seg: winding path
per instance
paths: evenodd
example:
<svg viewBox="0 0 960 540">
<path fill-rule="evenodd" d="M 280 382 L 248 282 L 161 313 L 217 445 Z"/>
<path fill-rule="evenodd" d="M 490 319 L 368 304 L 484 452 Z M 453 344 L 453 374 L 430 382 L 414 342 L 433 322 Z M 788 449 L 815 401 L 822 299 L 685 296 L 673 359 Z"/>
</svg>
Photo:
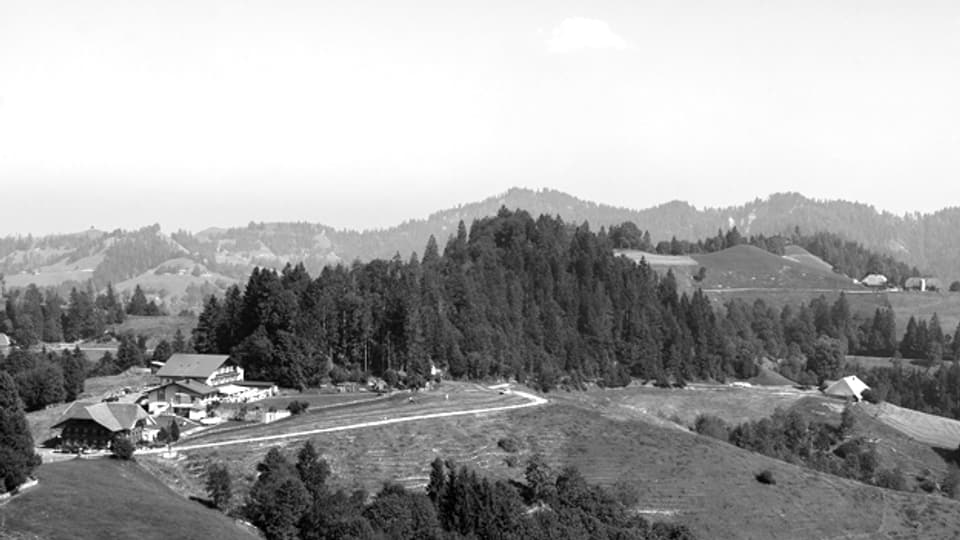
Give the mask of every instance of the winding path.
<svg viewBox="0 0 960 540">
<path fill-rule="evenodd" d="M 475 409 L 442 412 L 379 420 L 339 426 L 265 436 L 191 445 L 172 446 L 169 451 L 185 451 L 213 448 L 231 445 L 266 442 L 285 439 L 292 439 L 320 434 L 388 425 L 415 421 L 477 414 L 492 413 L 524 408 L 546 404 L 548 400 L 534 394 L 514 390 L 509 393 L 528 399 L 527 403 Z M 168 452 L 166 448 L 139 450 L 136 455 L 160 454 Z"/>
</svg>

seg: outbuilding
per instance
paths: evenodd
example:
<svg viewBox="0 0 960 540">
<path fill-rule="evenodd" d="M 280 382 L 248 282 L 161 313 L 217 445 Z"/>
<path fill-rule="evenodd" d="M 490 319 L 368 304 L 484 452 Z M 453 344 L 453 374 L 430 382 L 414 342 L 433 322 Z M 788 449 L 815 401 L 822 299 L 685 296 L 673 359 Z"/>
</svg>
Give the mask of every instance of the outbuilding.
<svg viewBox="0 0 960 540">
<path fill-rule="evenodd" d="M 862 395 L 864 391 L 869 390 L 869 387 L 855 375 L 850 375 L 830 384 L 824 390 L 824 394 L 837 397 L 848 398 L 853 398 L 858 401 L 862 400 Z"/>
</svg>

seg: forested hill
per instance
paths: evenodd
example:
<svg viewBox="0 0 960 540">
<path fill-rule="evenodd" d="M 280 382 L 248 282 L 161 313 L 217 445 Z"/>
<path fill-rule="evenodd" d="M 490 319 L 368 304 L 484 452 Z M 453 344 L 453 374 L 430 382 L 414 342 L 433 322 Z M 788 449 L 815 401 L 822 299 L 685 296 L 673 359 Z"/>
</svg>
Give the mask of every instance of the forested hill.
<svg viewBox="0 0 960 540">
<path fill-rule="evenodd" d="M 456 232 L 457 224 L 495 214 L 502 207 L 524 209 L 532 215 L 560 216 L 566 223 L 579 224 L 589 222 L 593 230 L 630 221 L 649 232 L 654 243 L 673 239 L 696 241 L 736 226 L 742 235 L 794 234 L 797 228 L 807 236 L 824 230 L 938 276 L 945 284 L 960 278 L 960 242 L 956 242 L 956 231 L 960 229 L 960 208 L 951 208 L 927 215 L 896 216 L 859 203 L 811 200 L 798 194 L 778 194 L 734 207 L 701 210 L 683 202 L 673 202 L 639 211 L 587 202 L 554 190 L 517 189 L 474 203 L 436 212 L 425 219 L 412 220 L 388 229 L 360 231 L 339 230 L 317 223 L 251 223 L 245 227 L 166 234 L 153 225 L 136 231 L 91 231 L 69 235 L 0 238 L 0 271 L 8 288 L 34 283 L 42 287 L 67 283 L 80 284 L 91 279 L 100 290 L 110 281 L 122 293 L 137 285 L 160 298 L 173 312 L 183 307 L 195 307 L 198 299 L 211 292 L 222 291 L 236 280 L 244 280 L 255 266 L 279 269 L 288 263 L 303 262 L 307 270 L 316 275 L 325 265 L 394 257 L 398 252 L 404 261 L 413 252 L 421 253 L 431 234 L 442 244 Z"/>
<path fill-rule="evenodd" d="M 662 384 L 755 377 L 757 357 L 793 358 L 795 374 L 814 382 L 837 376 L 844 351 L 891 353 L 896 344 L 892 311 L 877 311 L 872 318 L 854 315 L 843 295 L 831 307 L 824 298 L 780 312 L 758 300 L 752 305 L 733 299 L 722 312 L 715 311 L 701 290 L 680 294 L 674 274 L 657 275 L 646 263 L 615 255 L 610 234 L 542 215 L 535 221 L 527 212 L 503 209 L 494 217 L 474 221 L 469 230 L 461 224 L 442 252 L 431 236 L 421 258 L 382 260 L 325 269 L 315 279 L 299 264 L 280 271 L 255 268 L 244 287 L 232 286 L 223 299 L 209 297 L 191 339 L 197 352 L 231 354 L 254 379 L 275 380 L 287 388 L 317 385 L 328 374 L 333 380 L 363 380 L 365 372 L 392 380 L 402 371 L 414 387 L 439 366 L 454 378 L 513 377 L 547 391 L 560 383 L 579 388 L 586 380 L 609 386 L 626 384 L 634 377 L 657 380 Z M 946 340 L 936 339 L 940 353 L 942 358 Z"/>
</svg>

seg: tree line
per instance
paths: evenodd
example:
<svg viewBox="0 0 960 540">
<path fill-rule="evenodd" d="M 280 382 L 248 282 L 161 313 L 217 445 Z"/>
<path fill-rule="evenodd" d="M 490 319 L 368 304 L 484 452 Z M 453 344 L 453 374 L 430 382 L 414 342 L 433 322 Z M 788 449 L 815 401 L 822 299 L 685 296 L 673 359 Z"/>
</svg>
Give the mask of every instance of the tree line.
<svg viewBox="0 0 960 540">
<path fill-rule="evenodd" d="M 157 316 L 165 313 L 153 300 L 148 300 L 143 290 L 137 285 L 128 301 L 124 304 L 110 284 L 99 294 L 94 289 L 91 281 L 85 289 L 72 288 L 66 301 L 52 287 L 43 291 L 33 284 L 7 292 L 4 309 L 0 314 L 0 332 L 7 333 L 18 346 L 30 347 L 39 343 L 72 342 L 81 339 L 91 339 L 101 336 L 109 325 L 122 323 L 127 315 Z"/>
<path fill-rule="evenodd" d="M 474 471 L 451 461 L 438 458 L 433 462 L 426 493 L 411 491 L 396 483 L 388 482 L 371 498 L 362 489 L 351 492 L 332 488 L 330 467 L 309 441 L 301 447 L 294 462 L 278 449 L 271 449 L 257 466 L 258 475 L 245 500 L 236 506 L 231 503 L 233 493 L 232 478 L 228 468 L 220 463 L 209 464 L 206 475 L 207 491 L 214 505 L 247 518 L 261 530 L 268 540 L 290 539 L 317 540 L 348 538 L 363 539 L 395 538 L 400 539 L 540 539 L 566 538 L 687 540 L 695 537 L 686 526 L 674 523 L 651 523 L 628 510 L 638 502 L 628 495 L 616 494 L 602 487 L 588 484 L 578 470 L 570 466 L 555 472 L 538 455 L 531 458 L 525 470 L 525 482 L 511 482 L 483 478 Z"/>
</svg>

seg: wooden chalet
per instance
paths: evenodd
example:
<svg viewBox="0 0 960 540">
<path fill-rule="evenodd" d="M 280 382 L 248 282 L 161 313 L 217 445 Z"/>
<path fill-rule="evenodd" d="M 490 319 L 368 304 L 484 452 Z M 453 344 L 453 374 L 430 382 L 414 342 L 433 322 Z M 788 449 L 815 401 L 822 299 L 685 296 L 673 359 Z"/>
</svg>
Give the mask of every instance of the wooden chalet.
<svg viewBox="0 0 960 540">
<path fill-rule="evenodd" d="M 61 447 L 108 448 L 113 438 L 118 434 L 126 436 L 136 443 L 144 439 L 144 429 L 150 430 L 154 423 L 153 419 L 138 405 L 134 403 L 107 402 L 95 403 L 73 402 L 67 409 L 52 429 L 61 429 L 60 442 Z"/>
</svg>

